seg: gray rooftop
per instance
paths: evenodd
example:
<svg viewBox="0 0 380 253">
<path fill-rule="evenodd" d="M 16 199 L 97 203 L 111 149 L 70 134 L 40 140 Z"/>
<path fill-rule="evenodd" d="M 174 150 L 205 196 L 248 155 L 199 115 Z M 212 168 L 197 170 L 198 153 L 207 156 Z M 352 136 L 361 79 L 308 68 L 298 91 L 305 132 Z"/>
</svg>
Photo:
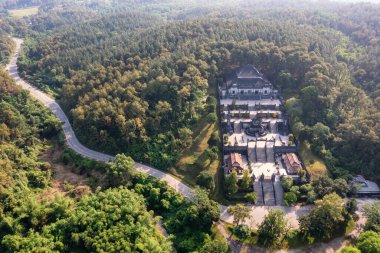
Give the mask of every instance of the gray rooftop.
<svg viewBox="0 0 380 253">
<path fill-rule="evenodd" d="M 258 70 L 252 65 L 246 65 L 242 67 L 237 71 L 237 77 L 238 79 L 245 78 L 255 78 L 260 77 L 262 76 Z"/>
</svg>

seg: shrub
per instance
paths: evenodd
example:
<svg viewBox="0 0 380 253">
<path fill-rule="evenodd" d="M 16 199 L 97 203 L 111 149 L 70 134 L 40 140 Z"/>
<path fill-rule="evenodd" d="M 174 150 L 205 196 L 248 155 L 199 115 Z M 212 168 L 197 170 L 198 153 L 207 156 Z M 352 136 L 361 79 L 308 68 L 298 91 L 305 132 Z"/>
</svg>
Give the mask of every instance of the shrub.
<svg viewBox="0 0 380 253">
<path fill-rule="evenodd" d="M 284 176 L 281 180 L 281 184 L 284 190 L 285 191 L 289 191 L 290 189 L 293 185 L 293 179 L 290 177 Z"/>
<path fill-rule="evenodd" d="M 252 193 L 247 193 L 245 196 L 245 197 L 249 203 L 254 204 L 257 198 L 257 193 L 255 192 L 250 192 Z"/>
<path fill-rule="evenodd" d="M 196 181 L 197 185 L 198 185 L 207 189 L 211 191 L 213 191 L 215 187 L 214 179 L 212 174 L 210 171 L 206 170 L 207 171 L 203 171 L 197 176 Z"/>
<path fill-rule="evenodd" d="M 294 193 L 298 199 L 299 195 L 300 197 L 300 193 L 299 188 L 300 190 L 299 186 L 293 186 L 290 188 L 290 192 Z"/>
<path fill-rule="evenodd" d="M 360 250 L 356 248 L 351 246 L 348 246 L 339 251 L 339 253 L 361 253 L 361 252 Z"/>
<path fill-rule="evenodd" d="M 366 231 L 359 236 L 357 245 L 358 249 L 362 252 L 369 253 L 380 253 L 380 234 L 373 231 Z"/>
<path fill-rule="evenodd" d="M 251 233 L 251 232 L 248 226 L 244 224 L 242 224 L 237 226 L 236 226 L 233 232 L 234 232 L 234 233 L 237 237 L 241 239 L 245 239 L 249 237 Z"/>
<path fill-rule="evenodd" d="M 295 193 L 291 192 L 286 192 L 284 195 L 284 201 L 286 206 L 290 206 L 295 205 L 297 201 L 297 197 Z"/>
<path fill-rule="evenodd" d="M 312 190 L 312 186 L 309 184 L 305 184 L 301 186 L 300 187 L 299 189 L 302 194 L 306 194 L 310 191 Z"/>
</svg>

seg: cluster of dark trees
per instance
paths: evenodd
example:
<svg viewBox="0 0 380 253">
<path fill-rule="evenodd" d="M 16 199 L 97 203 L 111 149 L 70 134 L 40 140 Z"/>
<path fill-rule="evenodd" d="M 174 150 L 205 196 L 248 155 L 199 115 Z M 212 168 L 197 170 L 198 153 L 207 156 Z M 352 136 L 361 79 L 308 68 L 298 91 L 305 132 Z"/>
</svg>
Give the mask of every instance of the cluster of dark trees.
<svg viewBox="0 0 380 253">
<path fill-rule="evenodd" d="M 0 34 L 0 63 L 4 65 L 8 62 L 9 58 L 11 55 L 15 47 L 13 40 L 6 36 L 2 34 Z"/>
<path fill-rule="evenodd" d="M 380 203 L 374 203 L 364 206 L 364 214 L 367 219 L 366 223 L 364 227 L 364 231 L 359 235 L 353 243 L 353 246 L 348 246 L 339 251 L 341 253 L 362 253 L 366 252 L 371 253 L 380 253 Z M 355 207 L 355 203 L 353 206 Z"/>
<path fill-rule="evenodd" d="M 234 215 L 234 226 L 233 232 L 239 239 L 246 240 L 248 237 L 257 236 L 257 244 L 272 249 L 278 249 L 286 245 L 291 247 L 308 244 L 312 244 L 316 242 L 328 241 L 335 237 L 340 236 L 354 228 L 354 220 L 358 217 L 356 213 L 357 209 L 357 205 L 356 200 L 350 199 L 346 202 L 340 196 L 333 192 L 325 195 L 320 199 L 315 201 L 315 205 L 309 214 L 299 217 L 300 228 L 296 229 L 292 228 L 286 219 L 285 214 L 282 210 L 275 209 L 271 209 L 258 226 L 257 231 L 252 231 L 249 226 L 243 223 L 246 219 L 250 217 L 254 219 L 254 215 L 250 214 L 252 208 L 239 204 L 228 208 L 228 212 Z M 378 216 L 378 205 L 368 209 L 375 221 L 370 222 L 371 225 L 378 224 L 376 220 Z"/>
</svg>

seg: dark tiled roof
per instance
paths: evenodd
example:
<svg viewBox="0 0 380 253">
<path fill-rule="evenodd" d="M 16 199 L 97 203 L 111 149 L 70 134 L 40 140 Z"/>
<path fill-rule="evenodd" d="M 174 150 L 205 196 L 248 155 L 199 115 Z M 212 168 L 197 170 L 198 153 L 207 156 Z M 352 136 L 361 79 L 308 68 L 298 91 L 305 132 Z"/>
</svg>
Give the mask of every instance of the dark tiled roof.
<svg viewBox="0 0 380 253">
<path fill-rule="evenodd" d="M 235 73 L 226 75 L 226 83 L 227 87 L 231 87 L 233 85 L 232 84 L 236 83 L 238 88 L 243 89 L 261 89 L 265 87 L 270 87 L 272 86 L 268 80 L 252 65 L 245 65 L 238 69 Z"/>
<path fill-rule="evenodd" d="M 242 157 L 241 154 L 237 153 L 231 153 L 230 156 L 231 160 L 231 164 L 234 165 L 237 163 L 238 166 L 242 167 L 243 165 Z"/>
<path fill-rule="evenodd" d="M 227 159 L 227 165 L 229 170 L 232 171 L 233 169 L 242 170 L 243 170 L 243 162 L 242 157 L 240 153 L 230 153 Z"/>
<path fill-rule="evenodd" d="M 286 168 L 289 174 L 297 174 L 299 170 L 301 167 L 301 163 L 298 158 L 296 154 L 294 153 L 285 153 L 287 154 L 283 154 L 282 157 L 284 161 Z"/>
<path fill-rule="evenodd" d="M 261 89 L 266 86 L 269 85 L 261 78 L 254 78 L 250 79 L 239 79 L 237 80 L 237 84 L 238 88 L 245 89 Z"/>
<path fill-rule="evenodd" d="M 253 78 L 260 77 L 261 75 L 257 69 L 252 65 L 245 65 L 238 70 L 237 74 L 237 78 Z"/>
</svg>

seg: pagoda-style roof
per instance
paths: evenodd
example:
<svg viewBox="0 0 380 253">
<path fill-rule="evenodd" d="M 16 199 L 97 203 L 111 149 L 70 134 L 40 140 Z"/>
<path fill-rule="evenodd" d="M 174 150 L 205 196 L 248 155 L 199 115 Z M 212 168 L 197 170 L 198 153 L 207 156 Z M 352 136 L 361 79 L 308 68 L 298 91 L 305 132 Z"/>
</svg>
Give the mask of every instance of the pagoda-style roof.
<svg viewBox="0 0 380 253">
<path fill-rule="evenodd" d="M 262 89 L 266 87 L 268 87 L 272 88 L 272 86 L 270 82 L 252 65 L 248 64 L 248 65 L 243 66 L 236 70 L 235 73 L 226 76 L 226 83 L 227 87 L 232 87 L 230 86 L 236 87 L 240 89 Z"/>
<path fill-rule="evenodd" d="M 287 170 L 289 174 L 297 174 L 298 172 L 301 168 L 301 163 L 298 158 L 298 156 L 294 153 L 286 153 L 282 155 L 282 159 L 283 159 Z"/>
<path fill-rule="evenodd" d="M 232 166 L 236 166 L 243 167 L 243 163 L 242 156 L 240 153 L 232 153 L 230 154 L 231 164 Z"/>
<path fill-rule="evenodd" d="M 242 67 L 237 71 L 237 75 L 236 75 L 238 79 L 246 79 L 262 77 L 262 74 L 252 65 L 249 64 Z"/>
</svg>

